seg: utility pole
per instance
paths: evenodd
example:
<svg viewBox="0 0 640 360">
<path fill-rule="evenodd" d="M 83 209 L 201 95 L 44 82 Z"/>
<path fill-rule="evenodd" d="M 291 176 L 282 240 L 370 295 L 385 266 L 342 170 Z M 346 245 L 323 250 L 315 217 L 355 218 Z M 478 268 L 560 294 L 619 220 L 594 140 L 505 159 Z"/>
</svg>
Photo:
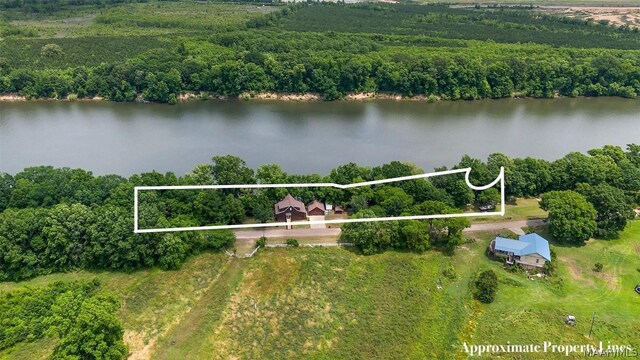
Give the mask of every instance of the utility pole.
<svg viewBox="0 0 640 360">
<path fill-rule="evenodd" d="M 596 314 L 597 313 L 593 312 L 592 319 L 591 323 L 588 337 L 591 338 L 592 331 L 595 319 Z"/>
</svg>

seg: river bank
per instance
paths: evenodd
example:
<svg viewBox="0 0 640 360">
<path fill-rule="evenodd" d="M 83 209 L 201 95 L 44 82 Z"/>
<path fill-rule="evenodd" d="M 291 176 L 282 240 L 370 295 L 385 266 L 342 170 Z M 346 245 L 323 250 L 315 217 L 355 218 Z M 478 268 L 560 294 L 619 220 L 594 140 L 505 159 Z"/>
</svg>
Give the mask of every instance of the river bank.
<svg viewBox="0 0 640 360">
<path fill-rule="evenodd" d="M 218 100 L 240 100 L 244 101 L 255 100 L 265 100 L 286 101 L 303 102 L 326 101 L 322 95 L 313 93 L 296 94 L 288 93 L 277 93 L 271 92 L 252 94 L 246 93 L 236 96 L 213 95 L 202 92 L 183 92 L 177 98 L 177 102 L 185 103 L 195 101 Z M 445 101 L 458 101 L 456 100 L 447 100 L 435 95 L 418 95 L 409 97 L 394 93 L 368 92 L 364 93 L 348 93 L 343 98 L 333 101 L 354 101 L 377 100 L 416 101 L 436 102 Z M 75 94 L 71 94 L 63 98 L 30 98 L 14 93 L 0 95 L 0 102 L 15 102 L 32 101 L 36 102 L 61 101 L 75 102 L 112 101 L 99 96 L 88 98 L 78 98 Z M 509 98 L 516 99 L 547 99 L 545 98 L 537 98 L 525 96 L 521 94 L 514 94 Z M 141 103 L 151 103 L 139 95 L 134 102 Z M 566 97 L 557 94 L 552 98 L 557 99 Z M 491 100 L 491 98 L 475 99 L 478 100 Z M 605 97 L 620 98 L 616 96 L 599 96 Z"/>
<path fill-rule="evenodd" d="M 325 101 L 325 98 L 319 94 L 311 93 L 298 94 L 286 93 L 278 93 L 270 92 L 254 94 L 244 93 L 237 96 L 233 96 L 213 95 L 201 92 L 183 92 L 177 98 L 177 102 L 187 102 L 201 100 L 240 100 L 247 101 L 252 99 L 259 100 L 300 101 Z M 423 101 L 441 101 L 442 99 L 436 96 L 427 96 L 421 95 L 410 97 L 389 93 L 350 93 L 345 95 L 341 100 L 400 100 Z M 79 98 L 74 94 L 61 98 L 30 98 L 17 94 L 6 94 L 0 95 L 0 102 L 35 101 L 110 101 L 103 97 Z M 142 96 L 138 96 L 135 102 L 146 103 L 152 103 L 145 100 Z"/>
</svg>

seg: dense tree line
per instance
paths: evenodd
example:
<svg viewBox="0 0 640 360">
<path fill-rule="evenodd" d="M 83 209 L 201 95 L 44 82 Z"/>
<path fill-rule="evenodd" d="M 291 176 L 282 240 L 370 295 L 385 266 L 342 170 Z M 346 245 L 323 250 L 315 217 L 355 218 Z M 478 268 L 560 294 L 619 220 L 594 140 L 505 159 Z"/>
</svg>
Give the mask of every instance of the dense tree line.
<svg viewBox="0 0 640 360">
<path fill-rule="evenodd" d="M 45 287 L 24 289 L 3 293 L 0 297 L 0 350 L 9 348 L 19 343 L 32 341 L 45 337 L 53 337 L 59 340 L 51 355 L 51 359 L 125 359 L 129 351 L 123 340 L 124 330 L 116 315 L 121 303 L 114 295 L 102 293 L 98 294 L 99 282 L 95 280 L 82 282 L 57 282 Z"/>
<path fill-rule="evenodd" d="M 30 98 L 101 97 L 116 101 L 133 101 L 137 99 L 173 103 L 185 92 L 234 97 L 265 92 L 290 93 L 318 93 L 328 100 L 338 99 L 355 92 L 379 92 L 454 100 L 525 96 L 543 98 L 558 96 L 611 96 L 636 97 L 640 89 L 640 35 L 632 31 L 522 11 L 474 11 L 435 6 L 365 4 L 349 6 L 335 5 L 311 5 L 284 7 L 265 15 L 240 18 L 222 30 L 210 31 L 211 21 L 177 19 L 169 13 L 156 14 L 153 8 L 140 8 L 144 17 L 140 26 L 179 29 L 174 36 L 110 36 L 51 39 L 23 39 L 17 33 L 0 48 L 0 93 L 17 93 Z M 130 24 L 127 8 L 118 9 L 101 16 L 103 22 Z M 21 27 L 2 25 L 5 32 L 20 31 Z M 484 41 L 469 40 L 479 33 Z M 500 29 L 508 39 L 496 37 Z M 551 39 L 561 39 L 563 43 L 554 43 Z"/>
<path fill-rule="evenodd" d="M 197 165 L 189 174 L 179 177 L 172 173 L 151 172 L 134 175 L 127 179 L 116 175 L 96 176 L 85 170 L 42 166 L 30 168 L 14 175 L 0 173 L 0 280 L 18 280 L 52 272 L 81 268 L 92 268 L 129 270 L 150 266 L 177 269 L 189 255 L 210 249 L 219 249 L 230 244 L 234 238 L 231 232 L 223 231 L 140 234 L 133 234 L 133 186 L 275 183 L 313 183 L 330 182 L 344 184 L 413 175 L 424 172 L 414 165 L 395 161 L 381 166 L 366 167 L 351 163 L 339 166 L 325 176 L 287 174 L 278 164 L 264 164 L 254 171 L 238 156 L 214 156 L 211 163 Z M 490 154 L 486 162 L 465 155 L 454 168 L 471 168 L 470 181 L 478 186 L 492 183 L 502 165 L 505 169 L 506 196 L 511 197 L 543 197 L 542 206 L 549 211 L 553 236 L 559 241 L 582 243 L 591 236 L 614 237 L 633 216 L 633 205 L 640 203 L 640 145 L 631 144 L 625 149 L 608 145 L 584 154 L 574 152 L 552 162 L 533 158 L 513 159 L 501 153 Z M 470 207 L 500 203 L 498 190 L 472 191 L 461 176 L 450 175 L 343 190 L 328 187 L 175 191 L 142 191 L 139 196 L 139 228 L 161 228 L 243 223 L 250 218 L 258 222 L 273 221 L 273 205 L 289 193 L 306 204 L 316 200 L 341 205 L 360 217 L 376 217 L 460 212 Z M 469 224 L 464 219 L 442 219 L 429 221 L 409 221 L 398 224 L 376 223 L 355 224 L 345 227 L 344 240 L 359 244 L 366 254 L 393 248 L 402 248 L 419 251 L 435 248 L 450 250 L 461 240 L 461 230 Z"/>
<path fill-rule="evenodd" d="M 417 53 L 372 52 L 361 55 L 345 54 L 339 51 L 301 51 L 294 56 L 286 53 L 236 52 L 222 56 L 214 63 L 194 59 L 179 45 L 175 50 L 155 50 L 120 64 L 103 64 L 95 67 L 37 70 L 11 67 L 0 62 L 0 93 L 16 93 L 32 98 L 63 98 L 71 94 L 80 98 L 100 96 L 113 101 L 134 101 L 141 94 L 146 101 L 175 103 L 180 94 L 187 91 L 219 96 L 237 96 L 244 93 L 253 94 L 266 92 L 289 93 L 318 93 L 328 100 L 338 99 L 349 93 L 360 92 L 398 93 L 407 96 L 424 96 L 451 100 L 493 98 L 520 96 L 547 98 L 558 96 L 609 96 L 636 97 L 640 89 L 640 57 L 634 55 L 619 57 L 604 51 L 593 52 L 591 56 L 566 58 L 550 55 L 548 59 L 523 59 L 514 55 L 503 56 L 499 58 L 460 54 L 453 57 L 426 52 Z"/>
</svg>

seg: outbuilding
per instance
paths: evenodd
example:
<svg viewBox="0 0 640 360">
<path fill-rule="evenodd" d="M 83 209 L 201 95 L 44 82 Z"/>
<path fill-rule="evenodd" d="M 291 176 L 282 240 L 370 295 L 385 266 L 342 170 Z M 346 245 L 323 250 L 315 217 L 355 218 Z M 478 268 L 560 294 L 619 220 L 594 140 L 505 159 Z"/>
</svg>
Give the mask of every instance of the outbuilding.
<svg viewBox="0 0 640 360">
<path fill-rule="evenodd" d="M 307 207 L 307 214 L 310 216 L 324 216 L 325 214 L 325 208 L 324 204 L 316 200 L 312 201 Z"/>
</svg>

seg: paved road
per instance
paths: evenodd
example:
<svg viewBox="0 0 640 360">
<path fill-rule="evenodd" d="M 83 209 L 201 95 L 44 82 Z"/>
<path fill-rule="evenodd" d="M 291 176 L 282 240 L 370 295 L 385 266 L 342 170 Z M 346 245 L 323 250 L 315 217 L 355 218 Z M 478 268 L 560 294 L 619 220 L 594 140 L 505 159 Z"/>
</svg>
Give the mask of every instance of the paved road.
<svg viewBox="0 0 640 360">
<path fill-rule="evenodd" d="M 268 238 L 291 238 L 326 237 L 339 236 L 340 232 L 340 228 L 312 229 L 307 228 L 305 229 L 298 229 L 286 230 L 282 229 L 256 230 L 235 230 L 236 239 L 242 240 L 251 239 L 255 240 L 264 235 Z M 491 231 L 505 229 L 514 229 L 514 233 L 519 229 L 530 226 L 539 226 L 544 224 L 542 220 L 524 220 L 520 221 L 510 221 L 498 222 L 480 223 L 472 224 L 470 228 L 465 229 L 466 232 L 479 231 Z"/>
</svg>

